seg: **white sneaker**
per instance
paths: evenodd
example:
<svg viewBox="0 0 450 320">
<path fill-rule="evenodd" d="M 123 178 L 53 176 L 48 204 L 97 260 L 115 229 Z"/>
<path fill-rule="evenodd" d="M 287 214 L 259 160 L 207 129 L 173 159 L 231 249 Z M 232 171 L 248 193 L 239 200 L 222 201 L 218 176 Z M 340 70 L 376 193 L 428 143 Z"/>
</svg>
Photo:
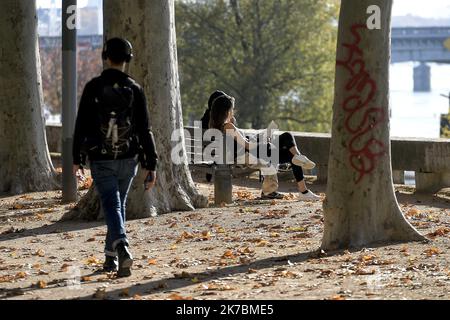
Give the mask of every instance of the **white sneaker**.
<svg viewBox="0 0 450 320">
<path fill-rule="evenodd" d="M 303 193 L 299 193 L 298 200 L 301 201 L 320 201 L 321 199 L 321 197 L 315 194 L 309 190 L 308 189 L 308 193 L 304 194 Z"/>
<path fill-rule="evenodd" d="M 303 155 L 297 155 L 292 159 L 292 163 L 295 165 L 300 166 L 305 169 L 308 170 L 315 168 L 316 164 L 305 156 Z"/>
</svg>

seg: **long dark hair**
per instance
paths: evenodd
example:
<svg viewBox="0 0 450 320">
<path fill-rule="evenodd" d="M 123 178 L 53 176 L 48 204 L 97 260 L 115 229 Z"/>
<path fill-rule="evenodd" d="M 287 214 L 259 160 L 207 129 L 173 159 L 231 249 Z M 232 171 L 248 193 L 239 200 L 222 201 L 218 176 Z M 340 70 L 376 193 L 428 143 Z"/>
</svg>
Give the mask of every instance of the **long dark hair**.
<svg viewBox="0 0 450 320">
<path fill-rule="evenodd" d="M 212 109 L 212 105 L 213 103 L 218 97 L 227 95 L 224 91 L 218 90 L 216 90 L 216 91 L 212 93 L 208 101 L 208 110 L 210 111 Z"/>
<path fill-rule="evenodd" d="M 230 111 L 234 108 L 235 102 L 235 98 L 227 95 L 223 95 L 213 100 L 210 116 L 209 128 L 213 129 L 217 129 L 223 132 L 223 127 L 229 115 Z"/>
</svg>

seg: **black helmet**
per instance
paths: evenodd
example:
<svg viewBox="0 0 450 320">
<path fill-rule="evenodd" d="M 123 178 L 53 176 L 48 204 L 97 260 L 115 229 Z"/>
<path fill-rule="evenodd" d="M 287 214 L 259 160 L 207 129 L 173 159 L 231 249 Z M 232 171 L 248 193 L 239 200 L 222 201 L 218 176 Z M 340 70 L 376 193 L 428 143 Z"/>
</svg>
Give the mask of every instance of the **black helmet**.
<svg viewBox="0 0 450 320">
<path fill-rule="evenodd" d="M 109 58 L 112 62 L 117 63 L 121 63 L 125 62 L 128 63 L 132 60 L 133 56 L 133 48 L 131 44 L 128 40 L 121 38 L 113 38 L 108 40 L 105 44 L 103 49 L 102 56 L 103 60 L 107 60 Z"/>
</svg>

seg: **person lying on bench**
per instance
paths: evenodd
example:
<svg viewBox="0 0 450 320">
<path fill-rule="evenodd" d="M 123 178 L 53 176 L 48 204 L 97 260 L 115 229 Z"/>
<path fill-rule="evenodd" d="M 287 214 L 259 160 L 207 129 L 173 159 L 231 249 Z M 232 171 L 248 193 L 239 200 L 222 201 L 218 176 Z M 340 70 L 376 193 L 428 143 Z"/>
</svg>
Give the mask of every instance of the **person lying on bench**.
<svg viewBox="0 0 450 320">
<path fill-rule="evenodd" d="M 212 103 L 210 118 L 209 128 L 219 130 L 225 134 L 233 137 L 237 143 L 247 151 L 254 148 L 268 148 L 267 153 L 270 158 L 273 149 L 272 145 L 278 145 L 279 164 L 284 164 L 291 163 L 292 169 L 300 193 L 298 199 L 304 201 L 313 201 L 320 200 L 320 197 L 309 190 L 306 185 L 304 177 L 303 168 L 309 170 L 315 167 L 316 164 L 300 153 L 293 136 L 287 132 L 274 139 L 279 139 L 273 144 L 256 144 L 251 142 L 245 137 L 242 134 L 232 121 L 234 117 L 234 111 L 235 99 L 227 95 L 223 95 L 216 98 Z M 280 199 L 284 196 L 278 192 L 278 178 L 277 180 L 276 170 L 270 174 L 263 174 L 264 178 L 261 199 Z M 263 163 L 268 161 L 261 159 Z M 259 149 L 257 154 L 260 155 Z"/>
</svg>

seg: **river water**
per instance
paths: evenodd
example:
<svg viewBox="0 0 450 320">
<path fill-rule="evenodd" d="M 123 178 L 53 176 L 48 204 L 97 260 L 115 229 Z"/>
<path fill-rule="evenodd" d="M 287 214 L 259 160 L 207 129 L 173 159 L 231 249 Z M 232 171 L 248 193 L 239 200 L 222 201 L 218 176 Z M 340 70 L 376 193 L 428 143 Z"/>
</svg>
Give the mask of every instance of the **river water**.
<svg viewBox="0 0 450 320">
<path fill-rule="evenodd" d="M 391 65 L 390 75 L 391 99 L 391 136 L 400 137 L 439 138 L 440 134 L 440 115 L 449 113 L 449 99 L 441 96 L 441 94 L 449 95 L 450 89 L 450 65 L 440 64 L 430 64 L 431 68 L 431 81 L 432 91 L 428 93 L 417 93 L 413 92 L 413 69 L 416 64 L 408 62 Z"/>
</svg>

